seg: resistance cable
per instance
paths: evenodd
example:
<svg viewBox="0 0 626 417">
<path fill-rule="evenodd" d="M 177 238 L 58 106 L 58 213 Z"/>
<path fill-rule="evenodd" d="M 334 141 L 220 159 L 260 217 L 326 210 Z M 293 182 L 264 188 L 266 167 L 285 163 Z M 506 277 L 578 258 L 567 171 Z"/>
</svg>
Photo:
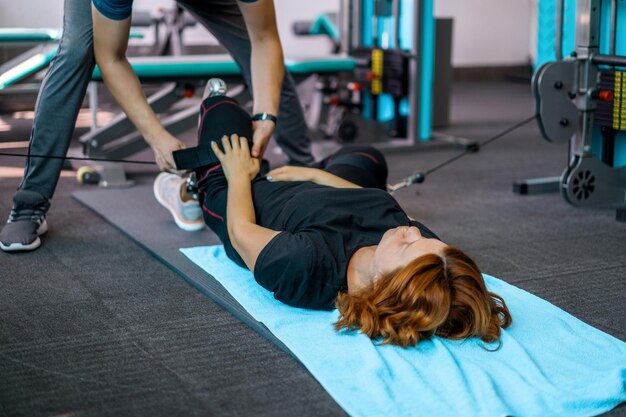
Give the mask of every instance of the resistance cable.
<svg viewBox="0 0 626 417">
<path fill-rule="evenodd" d="M 407 177 L 395 184 L 387 185 L 387 191 L 392 193 L 398 190 L 424 181 L 427 176 L 463 157 L 470 153 L 475 153 L 480 149 L 512 132 L 536 119 L 538 115 L 534 115 L 510 127 L 490 138 L 474 146 L 469 147 L 459 154 L 426 171 L 418 171 Z M 31 158 L 45 158 L 50 159 L 73 160 L 111 162 L 136 164 L 151 165 L 156 165 L 157 162 L 132 160 L 83 157 L 56 156 L 12 153 L 0 152 L 0 156 L 7 156 Z"/>
<path fill-rule="evenodd" d="M 536 119 L 538 115 L 534 115 L 510 127 L 490 138 L 478 144 L 469 147 L 459 154 L 454 156 L 434 167 L 426 171 L 419 171 L 412 174 L 396 184 L 387 185 L 387 191 L 392 193 L 398 190 L 424 181 L 427 176 L 461 158 L 470 153 L 474 153 L 482 148 L 498 139 L 499 139 Z"/>
</svg>

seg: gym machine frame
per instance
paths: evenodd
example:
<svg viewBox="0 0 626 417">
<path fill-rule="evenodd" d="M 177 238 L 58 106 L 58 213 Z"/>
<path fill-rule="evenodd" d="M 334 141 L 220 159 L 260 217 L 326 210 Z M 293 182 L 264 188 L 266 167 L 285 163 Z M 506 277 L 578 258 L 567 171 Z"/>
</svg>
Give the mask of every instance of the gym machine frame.
<svg viewBox="0 0 626 417">
<path fill-rule="evenodd" d="M 618 67 L 626 68 L 626 56 L 615 55 L 618 4 L 616 0 L 610 0 L 609 54 L 600 54 L 600 24 L 602 0 L 577 0 L 576 13 L 577 20 L 575 52 L 562 60 L 547 63 L 538 68 L 533 77 L 532 86 L 540 130 L 546 140 L 557 143 L 569 142 L 569 152 L 568 165 L 560 177 L 555 177 L 522 181 L 514 184 L 514 191 L 521 194 L 528 194 L 560 190 L 565 200 L 576 207 L 595 208 L 618 208 L 617 220 L 626 221 L 626 165 L 617 167 L 616 136 L 626 130 L 626 72 L 617 70 Z M 562 57 L 562 26 L 564 9 L 563 0 L 557 0 L 556 58 Z M 597 148 L 595 138 L 601 137 L 601 148 Z"/>
<path fill-rule="evenodd" d="M 412 41 L 411 49 L 407 51 L 401 50 L 401 0 L 345 0 L 341 0 L 339 17 L 340 35 L 340 52 L 355 57 L 357 62 L 357 72 L 365 54 L 371 53 L 372 67 L 376 64 L 376 53 L 383 56 L 378 58 L 379 67 L 385 65 L 384 57 L 386 53 L 393 54 L 395 58 L 402 56 L 408 60 L 408 72 L 406 81 L 409 111 L 407 117 L 406 138 L 393 137 L 386 141 L 371 143 L 380 149 L 386 151 L 399 150 L 403 151 L 409 148 L 424 148 L 448 146 L 452 145 L 472 149 L 476 148 L 476 142 L 467 139 L 438 134 L 431 131 L 434 58 L 435 23 L 432 10 L 434 0 L 413 0 Z M 391 11 L 390 15 L 396 27 L 392 34 L 386 33 L 387 40 L 380 45 L 377 41 L 378 23 L 380 16 L 373 12 L 371 22 L 366 22 L 369 16 L 364 9 L 366 1 L 374 10 L 378 7 L 388 7 Z M 394 97 L 394 123 L 396 127 L 391 129 L 398 131 L 399 108 L 398 97 Z M 383 84 L 385 73 L 373 74 L 372 84 L 378 81 Z M 370 116 L 373 126 L 377 117 L 375 104 Z M 366 32 L 372 32 L 371 48 L 365 40 Z M 371 95 L 370 102 L 376 103 L 379 93 Z M 364 101 L 363 92 L 360 91 L 360 102 Z M 375 127 L 371 130 L 379 134 L 380 129 Z M 390 43 L 393 35 L 393 47 L 389 47 Z"/>
</svg>

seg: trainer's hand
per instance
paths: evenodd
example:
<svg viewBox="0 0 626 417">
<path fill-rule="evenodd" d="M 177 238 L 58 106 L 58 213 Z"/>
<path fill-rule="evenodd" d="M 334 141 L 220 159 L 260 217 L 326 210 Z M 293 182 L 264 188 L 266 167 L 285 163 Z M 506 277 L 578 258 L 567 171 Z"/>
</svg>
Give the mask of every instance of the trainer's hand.
<svg viewBox="0 0 626 417">
<path fill-rule="evenodd" d="M 262 159 L 266 149 L 268 145 L 275 127 L 274 122 L 270 120 L 254 121 L 253 124 L 253 147 L 251 153 L 252 157 L 257 158 L 260 160 Z"/>
<path fill-rule="evenodd" d="M 225 152 L 222 152 L 216 142 L 212 141 L 211 144 L 212 149 L 222 164 L 222 169 L 227 180 L 230 181 L 234 178 L 246 178 L 251 181 L 259 172 L 260 168 L 260 159 L 254 158 L 250 155 L 250 151 L 248 141 L 245 137 L 240 137 L 236 134 L 231 134 L 230 139 L 227 135 L 222 137 L 222 146 Z"/>
<path fill-rule="evenodd" d="M 185 145 L 175 137 L 166 132 L 149 143 L 155 155 L 155 161 L 161 171 L 167 171 L 181 176 L 185 173 L 177 170 L 173 157 L 173 152 L 185 148 Z"/>
<path fill-rule="evenodd" d="M 270 181 L 308 181 L 315 182 L 316 174 L 319 170 L 312 168 L 305 167 L 287 166 L 283 166 L 272 170 L 266 174 L 266 178 Z"/>
</svg>

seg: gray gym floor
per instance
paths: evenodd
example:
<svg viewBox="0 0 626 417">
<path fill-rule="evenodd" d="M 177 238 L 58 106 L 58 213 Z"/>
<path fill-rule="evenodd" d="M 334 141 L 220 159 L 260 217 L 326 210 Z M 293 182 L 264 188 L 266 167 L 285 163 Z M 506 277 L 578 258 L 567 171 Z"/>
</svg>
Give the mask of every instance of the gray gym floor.
<svg viewBox="0 0 626 417">
<path fill-rule="evenodd" d="M 332 416 L 345 414 L 298 362 L 210 300 L 98 215 L 72 198 L 73 192 L 86 189 L 69 176 L 61 179 L 48 218 L 50 229 L 41 248 L 31 253 L 0 255 L 0 416 L 96 415 L 179 416 Z M 436 231 L 446 241 L 467 250 L 486 272 L 540 296 L 590 324 L 624 341 L 626 336 L 626 224 L 615 222 L 615 210 L 581 210 L 570 206 L 558 195 L 517 196 L 511 192 L 513 180 L 560 175 L 567 158 L 566 145 L 553 145 L 542 140 L 535 125 L 531 124 L 431 175 L 424 184 L 397 192 L 396 197 L 410 214 Z M 529 85 L 518 81 L 454 83 L 450 127 L 444 132 L 481 141 L 533 114 Z M 390 154 L 391 180 L 397 180 L 415 170 L 428 169 L 458 152 L 452 149 Z M 19 178 L 0 178 L 0 219 L 6 220 Z M 1 142 L 28 139 L 29 121 L 0 115 L 14 130 L 0 132 Z M 22 167 L 23 160 L 0 156 L 0 167 Z M 136 172 L 134 176 L 141 183 L 149 182 L 155 172 Z M 605 415 L 626 416 L 624 404 Z"/>
</svg>

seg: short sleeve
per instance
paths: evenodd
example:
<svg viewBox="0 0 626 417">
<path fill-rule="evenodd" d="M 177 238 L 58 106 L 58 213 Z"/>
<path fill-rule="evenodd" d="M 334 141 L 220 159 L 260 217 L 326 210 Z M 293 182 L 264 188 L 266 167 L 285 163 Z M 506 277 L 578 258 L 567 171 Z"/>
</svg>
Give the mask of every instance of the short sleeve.
<svg viewBox="0 0 626 417">
<path fill-rule="evenodd" d="M 338 292 L 346 288 L 337 277 L 337 263 L 329 249 L 324 243 L 307 233 L 296 233 L 282 232 L 269 242 L 259 255 L 255 267 L 254 275 L 257 282 L 266 289 L 274 293 L 276 299 L 286 304 L 297 307 L 321 310 L 330 310 L 334 308 L 335 300 Z"/>
<path fill-rule="evenodd" d="M 108 18 L 114 20 L 123 20 L 131 16 L 132 12 L 132 4 L 133 0 L 93 0 L 93 4 L 98 11 L 103 15 Z"/>
</svg>

